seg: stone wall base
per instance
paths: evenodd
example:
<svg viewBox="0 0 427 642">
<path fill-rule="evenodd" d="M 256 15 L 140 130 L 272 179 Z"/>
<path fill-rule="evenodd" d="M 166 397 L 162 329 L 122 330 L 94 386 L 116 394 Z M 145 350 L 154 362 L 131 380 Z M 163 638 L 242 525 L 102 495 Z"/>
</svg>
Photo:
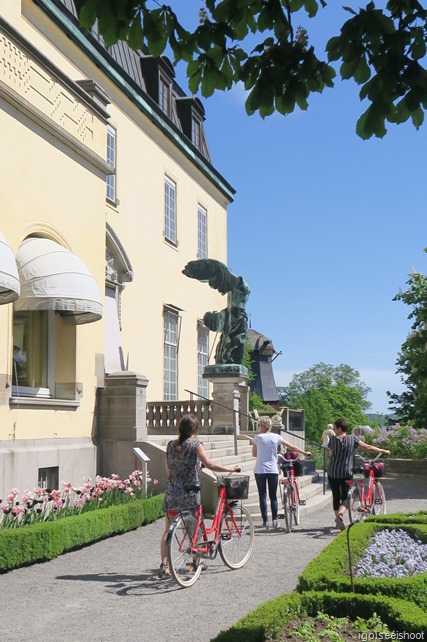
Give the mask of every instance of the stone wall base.
<svg viewBox="0 0 427 642">
<path fill-rule="evenodd" d="M 91 438 L 74 438 L 70 439 L 6 440 L 0 441 L 0 497 L 4 499 L 12 488 L 17 488 L 22 494 L 26 489 L 31 490 L 39 485 L 41 470 L 56 469 L 59 484 L 63 481 L 71 482 L 75 486 L 81 487 L 84 482 L 83 477 L 87 476 L 94 479 L 96 475 L 96 448 L 92 442 Z"/>
<path fill-rule="evenodd" d="M 388 458 L 384 459 L 385 467 L 385 475 L 388 477 L 411 476 L 423 477 L 427 478 L 427 459 L 400 459 Z"/>
</svg>

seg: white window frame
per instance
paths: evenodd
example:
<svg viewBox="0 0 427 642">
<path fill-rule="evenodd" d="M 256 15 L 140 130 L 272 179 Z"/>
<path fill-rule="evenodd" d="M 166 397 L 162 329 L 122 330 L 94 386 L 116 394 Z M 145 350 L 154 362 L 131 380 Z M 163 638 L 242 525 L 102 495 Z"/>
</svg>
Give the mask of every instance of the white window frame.
<svg viewBox="0 0 427 642">
<path fill-rule="evenodd" d="M 200 120 L 193 115 L 192 118 L 192 142 L 196 147 L 197 149 L 202 150 L 202 124 Z"/>
<path fill-rule="evenodd" d="M 197 347 L 198 369 L 198 393 L 201 397 L 208 398 L 209 392 L 209 384 L 208 380 L 203 378 L 204 367 L 208 365 L 209 361 L 209 331 L 203 324 L 198 324 L 197 331 Z"/>
<path fill-rule="evenodd" d="M 197 257 L 200 259 L 204 259 L 208 257 L 208 250 L 207 227 L 207 211 L 202 205 L 198 204 L 198 244 Z"/>
<path fill-rule="evenodd" d="M 162 111 L 169 117 L 171 116 L 171 105 L 172 97 L 171 82 L 166 76 L 159 72 L 159 106 Z"/>
<path fill-rule="evenodd" d="M 179 316 L 177 312 L 169 308 L 165 307 L 163 312 L 164 322 L 164 401 L 171 401 L 177 400 L 178 390 L 178 362 L 179 340 Z"/>
<path fill-rule="evenodd" d="M 177 222 L 176 189 L 176 183 L 166 175 L 164 178 L 164 239 L 176 245 L 177 245 Z"/>
<path fill-rule="evenodd" d="M 18 380 L 18 385 L 12 385 L 12 397 L 19 397 L 53 398 L 55 389 L 55 369 L 56 349 L 55 312 L 51 310 L 45 312 L 47 316 L 47 345 L 46 366 L 46 371 L 47 387 L 42 387 L 20 386 Z M 13 364 L 12 381 L 16 381 L 14 362 Z"/>
<path fill-rule="evenodd" d="M 117 201 L 116 176 L 117 145 L 117 130 L 109 124 L 107 124 L 107 162 L 114 171 L 114 173 L 106 176 L 106 196 L 107 200 L 116 203 Z"/>
</svg>

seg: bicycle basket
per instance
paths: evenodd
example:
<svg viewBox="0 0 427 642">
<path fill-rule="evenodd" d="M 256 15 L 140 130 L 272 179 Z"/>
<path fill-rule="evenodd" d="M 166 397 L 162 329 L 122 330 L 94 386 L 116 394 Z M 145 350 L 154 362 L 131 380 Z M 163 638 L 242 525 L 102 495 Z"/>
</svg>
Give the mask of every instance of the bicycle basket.
<svg viewBox="0 0 427 642">
<path fill-rule="evenodd" d="M 225 487 L 227 500 L 228 499 L 234 500 L 239 499 L 248 499 L 249 482 L 250 476 L 238 476 L 228 477 L 218 476 L 218 487 Z"/>
<path fill-rule="evenodd" d="M 379 478 L 383 477 L 384 473 L 384 463 L 382 462 L 375 462 L 371 464 L 367 463 L 364 464 L 364 475 L 367 479 L 370 475 L 370 470 L 372 466 L 372 468 L 374 472 L 374 476 L 375 478 Z"/>
<path fill-rule="evenodd" d="M 294 475 L 295 477 L 303 476 L 303 467 L 301 462 L 300 461 L 296 461 L 292 462 L 288 461 L 281 464 L 281 468 L 283 472 L 283 473 L 286 477 L 288 471 L 290 471 L 293 467 Z"/>
</svg>

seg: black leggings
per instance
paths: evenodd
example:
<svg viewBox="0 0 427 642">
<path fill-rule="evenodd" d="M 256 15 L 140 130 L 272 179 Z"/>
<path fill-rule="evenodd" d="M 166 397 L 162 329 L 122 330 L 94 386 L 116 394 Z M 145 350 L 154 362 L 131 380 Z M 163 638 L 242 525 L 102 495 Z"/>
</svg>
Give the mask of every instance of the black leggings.
<svg viewBox="0 0 427 642">
<path fill-rule="evenodd" d="M 345 503 L 347 499 L 349 487 L 344 478 L 332 478 L 328 476 L 329 483 L 332 493 L 333 503 L 333 507 L 334 511 L 338 510 L 340 505 Z"/>
</svg>

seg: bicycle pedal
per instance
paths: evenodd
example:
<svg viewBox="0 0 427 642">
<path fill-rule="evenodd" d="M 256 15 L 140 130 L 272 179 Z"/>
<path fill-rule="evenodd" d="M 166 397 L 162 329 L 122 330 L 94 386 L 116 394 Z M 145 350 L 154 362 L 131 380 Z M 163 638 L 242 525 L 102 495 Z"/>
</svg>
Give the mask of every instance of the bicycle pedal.
<svg viewBox="0 0 427 642">
<path fill-rule="evenodd" d="M 300 506 L 305 506 L 306 504 L 306 500 L 299 500 L 299 502 L 298 502 Z"/>
</svg>

